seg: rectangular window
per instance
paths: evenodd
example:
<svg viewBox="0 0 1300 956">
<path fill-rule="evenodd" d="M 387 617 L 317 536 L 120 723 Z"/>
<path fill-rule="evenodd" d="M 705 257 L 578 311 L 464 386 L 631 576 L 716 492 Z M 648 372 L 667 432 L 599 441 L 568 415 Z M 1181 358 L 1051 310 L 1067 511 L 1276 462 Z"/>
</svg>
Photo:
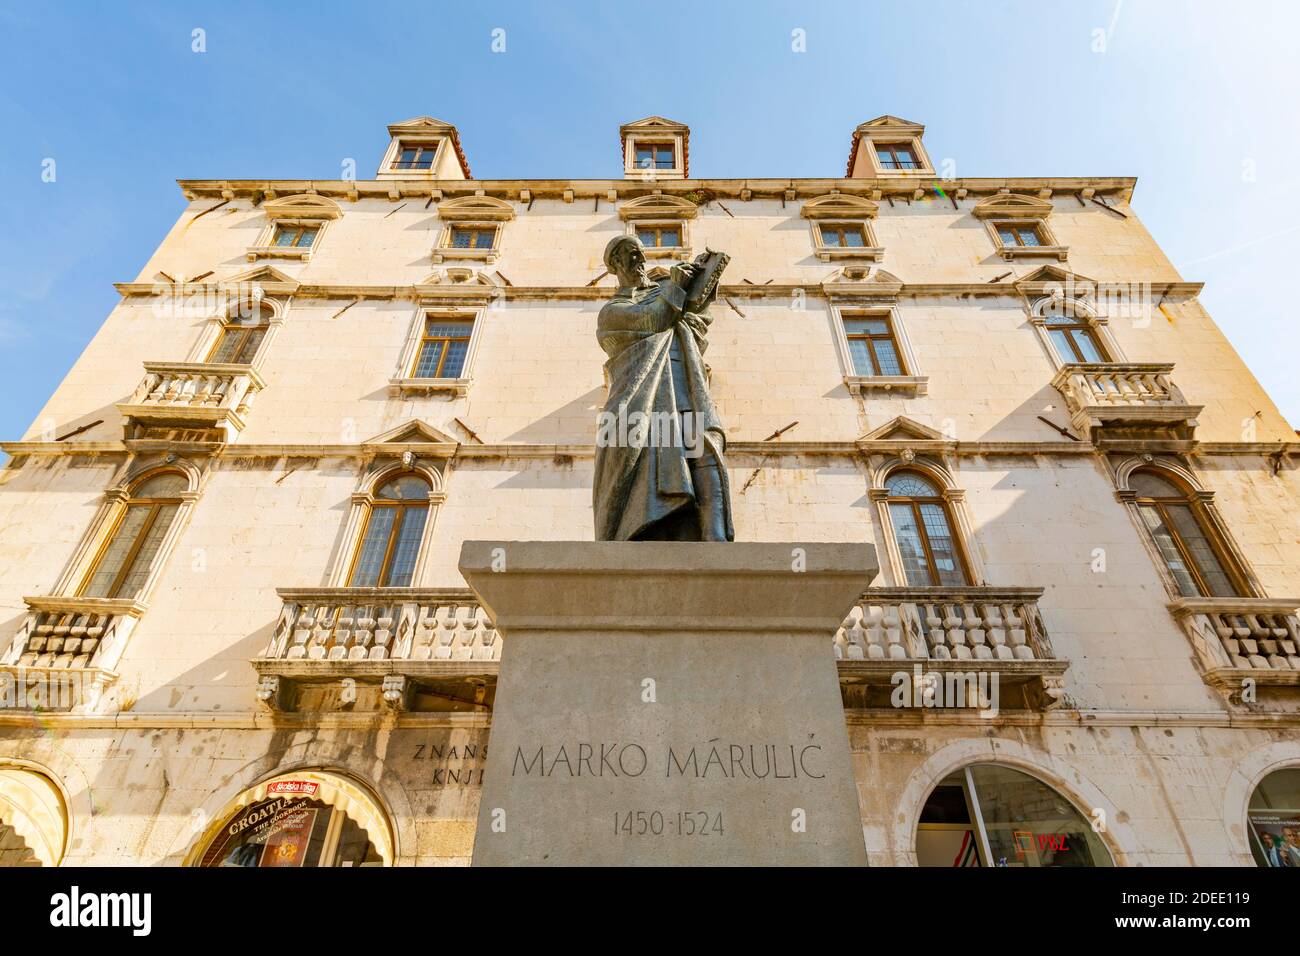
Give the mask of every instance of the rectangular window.
<svg viewBox="0 0 1300 956">
<path fill-rule="evenodd" d="M 638 238 L 645 248 L 677 248 L 682 245 L 681 236 L 681 227 L 676 225 L 638 226 L 636 232 Z"/>
<path fill-rule="evenodd" d="M 862 248 L 868 245 L 865 227 L 859 223 L 824 223 L 819 226 L 822 244 L 827 247 L 844 248 Z"/>
<path fill-rule="evenodd" d="M 274 247 L 289 248 L 308 248 L 312 246 L 319 230 L 318 226 L 280 223 L 276 225 L 272 243 Z"/>
<path fill-rule="evenodd" d="M 432 143 L 401 143 L 396 157 L 393 163 L 393 169 L 426 170 L 432 169 L 439 143 Z"/>
<path fill-rule="evenodd" d="M 1000 240 L 1005 247 L 1039 247 L 1045 245 L 1042 232 L 1038 225 L 1033 223 L 998 223 L 997 230 Z"/>
<path fill-rule="evenodd" d="M 461 378 L 463 372 L 473 326 L 472 320 L 460 320 L 439 316 L 426 316 L 425 326 L 411 378 Z"/>
<path fill-rule="evenodd" d="M 894 334 L 890 317 L 885 314 L 864 316 L 845 316 L 844 327 L 855 374 L 861 376 L 897 376 L 906 374 Z"/>
<path fill-rule="evenodd" d="M 877 143 L 875 146 L 877 158 L 882 169 L 889 170 L 913 170 L 919 168 L 914 151 L 909 143 Z"/>
<path fill-rule="evenodd" d="M 493 248 L 496 236 L 496 226 L 455 226 L 451 229 L 449 241 L 450 248 L 459 249 L 466 249 L 489 250 Z"/>
<path fill-rule="evenodd" d="M 648 143 L 638 142 L 635 148 L 635 167 L 641 169 L 675 169 L 675 156 L 674 143 Z"/>
</svg>

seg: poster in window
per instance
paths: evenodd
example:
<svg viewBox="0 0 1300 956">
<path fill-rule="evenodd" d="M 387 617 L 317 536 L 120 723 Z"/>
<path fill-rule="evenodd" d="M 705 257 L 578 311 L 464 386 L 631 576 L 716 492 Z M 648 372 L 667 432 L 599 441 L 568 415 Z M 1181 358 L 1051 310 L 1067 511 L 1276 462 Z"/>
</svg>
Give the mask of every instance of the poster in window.
<svg viewBox="0 0 1300 956">
<path fill-rule="evenodd" d="M 1288 811 L 1279 813 L 1251 811 L 1249 817 L 1253 836 L 1267 867 L 1300 868 L 1300 812 Z"/>
</svg>

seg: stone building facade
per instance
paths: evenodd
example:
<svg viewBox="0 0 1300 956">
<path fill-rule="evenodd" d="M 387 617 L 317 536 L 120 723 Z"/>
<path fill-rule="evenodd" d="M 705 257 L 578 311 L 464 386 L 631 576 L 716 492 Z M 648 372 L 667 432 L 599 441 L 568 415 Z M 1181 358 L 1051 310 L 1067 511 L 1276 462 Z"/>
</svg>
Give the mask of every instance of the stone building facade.
<svg viewBox="0 0 1300 956">
<path fill-rule="evenodd" d="M 464 539 L 589 540 L 594 431 L 606 395 L 594 318 L 615 284 L 600 262 L 606 242 L 621 231 L 640 234 L 657 269 L 711 247 L 731 253 L 705 361 L 727 429 L 737 540 L 867 542 L 878 548 L 882 572 L 833 638 L 868 855 L 872 865 L 1283 864 L 1300 832 L 1300 525 L 1296 435 L 1132 211 L 1133 178 L 940 178 L 927 154 L 921 125 L 885 115 L 854 130 L 845 175 L 816 179 L 698 178 L 690 168 L 689 128 L 657 116 L 624 125 L 611 180 L 475 180 L 455 126 L 426 117 L 396 124 L 374 180 L 180 182 L 187 206 L 24 437 L 0 445 L 10 456 L 0 490 L 0 863 L 286 865 L 465 864 L 470 858 L 502 641 L 456 570 Z M 986 699 L 951 700 L 960 687 L 985 689 Z"/>
</svg>

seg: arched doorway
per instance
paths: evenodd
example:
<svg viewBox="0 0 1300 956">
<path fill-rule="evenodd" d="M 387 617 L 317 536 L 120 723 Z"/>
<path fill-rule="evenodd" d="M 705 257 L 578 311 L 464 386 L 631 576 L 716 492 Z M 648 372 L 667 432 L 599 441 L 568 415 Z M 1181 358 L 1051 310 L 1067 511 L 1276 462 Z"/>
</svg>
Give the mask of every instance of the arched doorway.
<svg viewBox="0 0 1300 956">
<path fill-rule="evenodd" d="M 57 866 L 63 857 L 67 837 L 68 817 L 62 793 L 52 781 L 42 774 L 24 767 L 0 766 L 0 867 L 22 867 Z"/>
<path fill-rule="evenodd" d="M 923 807 L 916 835 L 917 860 L 920 866 L 1090 867 L 1114 865 L 1109 851 L 1088 820 L 1073 804 L 1049 785 L 1022 771 L 995 764 L 973 764 L 949 774 L 934 788 Z"/>
<path fill-rule="evenodd" d="M 386 815 L 368 789 L 341 774 L 304 770 L 276 776 L 246 791 L 228 807 L 216 825 L 209 828 L 190 855 L 189 864 L 202 867 L 339 867 L 392 865 L 394 857 L 392 832 Z"/>
</svg>

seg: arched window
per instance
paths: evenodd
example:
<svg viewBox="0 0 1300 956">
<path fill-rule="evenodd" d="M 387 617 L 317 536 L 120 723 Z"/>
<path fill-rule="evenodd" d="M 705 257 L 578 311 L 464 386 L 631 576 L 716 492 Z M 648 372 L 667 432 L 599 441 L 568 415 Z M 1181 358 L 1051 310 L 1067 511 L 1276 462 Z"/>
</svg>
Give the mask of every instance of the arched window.
<svg viewBox="0 0 1300 956">
<path fill-rule="evenodd" d="M 1248 809 L 1252 853 L 1257 864 L 1264 867 L 1300 867 L 1300 768 L 1287 768 L 1271 773 L 1262 780 L 1251 796 Z"/>
<path fill-rule="evenodd" d="M 387 479 L 377 491 L 369 510 L 349 579 L 350 587 L 410 587 L 430 506 L 430 486 L 424 478 L 411 472 Z"/>
<path fill-rule="evenodd" d="M 1138 470 L 1129 477 L 1129 486 L 1134 493 L 1137 510 L 1180 594 L 1186 597 L 1212 597 L 1245 596 L 1223 547 L 1212 532 L 1199 504 L 1187 491 L 1159 473 L 1149 470 Z"/>
<path fill-rule="evenodd" d="M 1092 325 L 1071 308 L 1064 311 L 1057 310 L 1045 316 L 1044 323 L 1049 337 L 1062 363 L 1105 363 L 1109 361 Z"/>
<path fill-rule="evenodd" d="M 112 531 L 96 558 L 80 592 L 81 596 L 103 598 L 135 598 L 144 585 L 152 565 L 182 504 L 182 495 L 189 486 L 187 478 L 179 472 L 164 471 L 145 478 L 134 485 Z"/>
<path fill-rule="evenodd" d="M 911 586 L 965 586 L 970 584 L 971 576 L 960 544 L 953 532 L 953 521 L 947 504 L 932 480 L 916 472 L 906 471 L 893 473 L 886 481 L 887 503 L 907 583 Z"/>
<path fill-rule="evenodd" d="M 976 764 L 950 774 L 937 785 L 922 810 L 915 841 L 919 866 L 981 867 L 1108 867 L 1114 865 L 1109 852 L 1084 815 L 1052 787 L 1021 771 L 994 764 Z"/>
<path fill-rule="evenodd" d="M 250 303 L 232 311 L 225 320 L 206 361 L 212 364 L 252 364 L 262 341 L 267 333 L 271 311 L 259 303 Z"/>
</svg>

